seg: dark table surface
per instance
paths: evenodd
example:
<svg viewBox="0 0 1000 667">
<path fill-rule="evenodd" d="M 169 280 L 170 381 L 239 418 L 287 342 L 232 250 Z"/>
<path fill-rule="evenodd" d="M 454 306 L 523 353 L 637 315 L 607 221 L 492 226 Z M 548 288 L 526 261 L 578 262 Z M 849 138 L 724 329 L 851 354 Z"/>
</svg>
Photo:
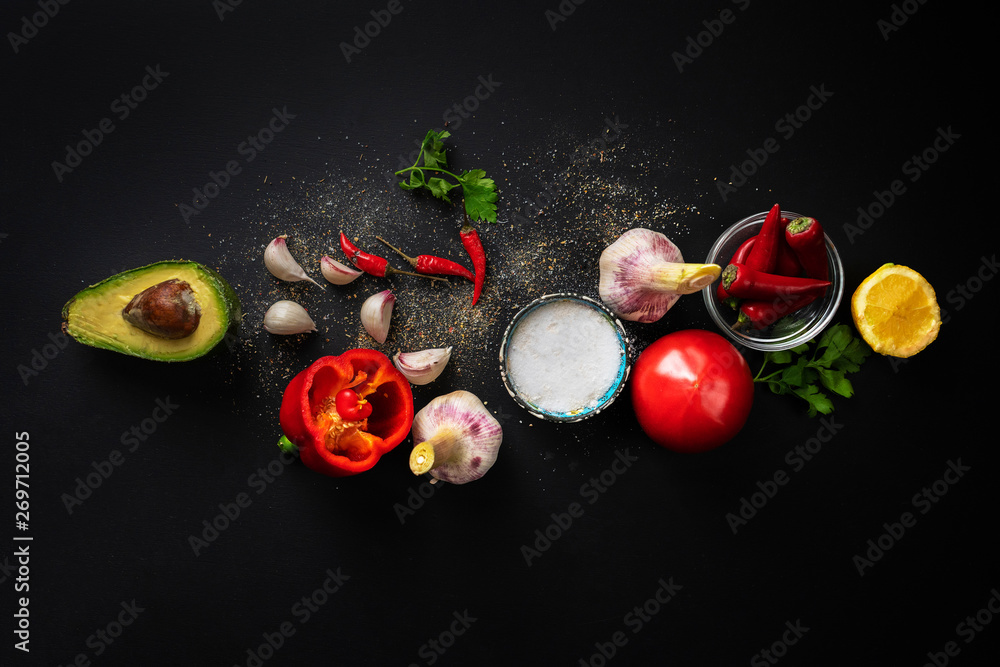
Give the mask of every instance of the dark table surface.
<svg viewBox="0 0 1000 667">
<path fill-rule="evenodd" d="M 982 352 L 995 317 L 996 234 L 982 210 L 992 171 L 980 152 L 991 140 L 972 122 L 990 78 L 968 84 L 979 17 L 941 2 L 874 3 L 861 10 L 832 3 L 694 2 L 325 3 L 320 1 L 95 3 L 20 0 L 4 4 L 3 216 L 0 231 L 4 332 L 2 608 L 5 665 L 648 665 L 984 665 L 996 658 L 1000 602 L 996 547 L 995 354 Z M 597 256 L 621 232 L 640 225 L 664 232 L 695 262 L 730 223 L 777 203 L 823 221 L 844 262 L 847 293 L 885 261 L 913 266 L 936 287 L 945 322 L 938 341 L 907 362 L 873 355 L 853 378 L 856 393 L 826 418 L 806 416 L 803 404 L 758 387 L 750 419 L 736 438 L 712 452 L 684 457 L 656 446 L 638 428 L 627 395 L 594 419 L 566 426 L 539 421 L 520 409 L 503 389 L 496 360 L 501 336 L 513 313 L 537 296 L 562 290 L 597 296 Z M 413 392 L 417 407 L 454 388 L 478 394 L 502 424 L 505 439 L 497 465 L 481 480 L 464 486 L 430 485 L 407 470 L 408 440 L 362 476 L 334 480 L 279 457 L 277 409 L 288 379 L 318 357 L 361 346 L 388 352 L 447 345 L 456 351 L 442 378 Z M 484 169 L 500 186 L 499 220 L 480 229 L 491 266 L 483 299 L 470 310 L 467 284 L 445 289 L 398 276 L 392 334 L 383 346 L 365 335 L 357 318 L 362 299 L 387 283 L 367 277 L 344 288 L 278 283 L 261 266 L 264 246 L 281 233 L 313 276 L 341 230 L 373 246 L 377 235 L 462 260 L 458 209 L 398 189 L 391 173 L 407 164 L 427 129 L 446 129 L 455 166 Z M 60 307 L 80 289 L 119 271 L 178 256 L 205 263 L 225 275 L 243 300 L 245 323 L 221 353 L 180 365 L 149 362 L 79 345 L 60 337 Z M 626 326 L 638 350 L 673 330 L 714 328 L 700 296 L 692 296 L 655 324 Z M 299 300 L 315 315 L 319 333 L 278 339 L 260 329 L 266 307 L 281 297 Z M 29 460 L 27 530 L 15 525 L 18 455 Z M 743 525 L 727 520 L 752 498 L 759 507 Z M 583 508 L 570 526 L 553 526 L 574 502 Z M 615 483 L 599 494 L 583 493 L 601 475 Z M 847 298 L 834 321 L 852 324 Z M 742 350 L 755 371 L 762 354 Z"/>
</svg>

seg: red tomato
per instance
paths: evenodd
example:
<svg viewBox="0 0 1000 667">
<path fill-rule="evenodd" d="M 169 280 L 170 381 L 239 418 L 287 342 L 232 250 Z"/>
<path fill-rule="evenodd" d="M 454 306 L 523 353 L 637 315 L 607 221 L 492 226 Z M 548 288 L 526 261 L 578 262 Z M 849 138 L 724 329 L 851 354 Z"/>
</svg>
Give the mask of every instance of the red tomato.
<svg viewBox="0 0 1000 667">
<path fill-rule="evenodd" d="M 750 368 L 741 353 L 721 335 L 708 331 L 691 329 L 667 334 L 643 350 L 636 361 L 631 373 L 631 397 L 634 410 L 641 427 L 650 438 L 662 446 L 676 452 L 690 453 L 711 450 L 730 440 L 741 430 L 749 415 L 753 401 L 754 385 Z"/>
</svg>

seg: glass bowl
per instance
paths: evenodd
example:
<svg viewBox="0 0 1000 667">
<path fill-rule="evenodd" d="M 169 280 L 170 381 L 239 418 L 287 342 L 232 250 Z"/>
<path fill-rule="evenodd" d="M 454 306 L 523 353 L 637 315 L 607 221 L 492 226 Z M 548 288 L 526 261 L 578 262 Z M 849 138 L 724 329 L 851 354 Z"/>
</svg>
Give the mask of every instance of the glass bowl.
<svg viewBox="0 0 1000 667">
<path fill-rule="evenodd" d="M 744 328 L 733 329 L 739 313 L 717 299 L 716 292 L 721 277 L 703 291 L 705 305 L 712 319 L 727 337 L 737 344 L 759 351 L 777 351 L 790 349 L 815 338 L 831 323 L 842 300 L 845 285 L 843 267 L 836 249 L 829 236 L 825 236 L 831 286 L 823 298 L 814 301 L 806 307 L 782 317 L 765 329 Z M 709 252 L 706 262 L 725 267 L 737 249 L 744 241 L 758 233 L 767 215 L 766 211 L 747 217 L 728 228 L 716 241 Z M 791 220 L 803 216 L 797 213 L 782 210 L 782 216 Z"/>
<path fill-rule="evenodd" d="M 595 416 L 611 404 L 622 391 L 629 374 L 631 358 L 627 336 L 622 323 L 605 305 L 594 299 L 574 293 L 557 293 L 543 296 L 524 306 L 514 317 L 504 333 L 499 354 L 501 376 L 506 389 L 515 402 L 534 416 L 553 422 L 576 422 Z"/>
</svg>

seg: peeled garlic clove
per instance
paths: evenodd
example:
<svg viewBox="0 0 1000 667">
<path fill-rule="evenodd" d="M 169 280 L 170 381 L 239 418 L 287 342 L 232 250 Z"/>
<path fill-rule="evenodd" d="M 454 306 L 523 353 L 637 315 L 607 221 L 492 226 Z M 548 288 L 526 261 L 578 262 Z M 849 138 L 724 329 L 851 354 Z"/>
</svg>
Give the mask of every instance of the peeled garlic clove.
<svg viewBox="0 0 1000 667">
<path fill-rule="evenodd" d="M 396 298 L 388 289 L 371 296 L 366 299 L 361 308 L 361 321 L 366 331 L 379 343 L 384 343 L 387 337 L 393 308 Z"/>
<path fill-rule="evenodd" d="M 281 335 L 288 335 L 312 332 L 317 330 L 315 323 L 304 308 L 296 302 L 288 300 L 282 300 L 274 303 L 265 314 L 263 324 L 264 329 L 270 333 Z"/>
<path fill-rule="evenodd" d="M 342 263 L 327 256 L 323 256 L 320 261 L 322 274 L 327 281 L 337 285 L 346 285 L 362 275 L 362 272 L 347 266 Z"/>
<path fill-rule="evenodd" d="M 448 363 L 453 348 L 450 346 L 446 348 L 435 348 L 414 352 L 397 352 L 393 357 L 393 362 L 396 367 L 407 379 L 413 385 L 425 385 L 438 378 Z"/>
<path fill-rule="evenodd" d="M 626 232 L 602 252 L 599 262 L 599 293 L 603 302 L 622 319 L 647 323 L 660 320 L 681 296 L 697 292 L 712 284 L 719 276 L 722 267 L 714 264 L 695 264 L 685 263 L 679 248 L 661 233 L 642 228 L 635 228 Z"/>
<path fill-rule="evenodd" d="M 468 391 L 458 390 L 434 399 L 414 416 L 411 433 L 416 444 L 411 452 L 409 464 L 412 472 L 418 475 L 428 473 L 436 479 L 456 484 L 463 484 L 480 478 L 492 467 L 496 460 L 503 437 L 501 426 L 477 396 Z"/>
<path fill-rule="evenodd" d="M 307 274 L 292 256 L 287 247 L 286 235 L 282 235 L 271 241 L 265 250 L 264 257 L 264 263 L 269 272 L 277 278 L 281 280 L 293 282 L 300 281 L 308 281 L 324 289 L 321 285 Z"/>
</svg>

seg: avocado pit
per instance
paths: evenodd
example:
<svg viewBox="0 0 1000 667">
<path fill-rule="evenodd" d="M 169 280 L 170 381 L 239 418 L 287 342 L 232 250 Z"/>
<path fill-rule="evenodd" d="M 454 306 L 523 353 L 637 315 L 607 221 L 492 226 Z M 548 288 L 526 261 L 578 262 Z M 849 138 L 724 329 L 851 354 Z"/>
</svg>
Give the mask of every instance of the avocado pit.
<svg viewBox="0 0 1000 667">
<path fill-rule="evenodd" d="M 201 308 L 189 283 L 179 279 L 170 279 L 147 288 L 134 296 L 122 311 L 122 316 L 126 322 L 151 335 L 167 339 L 183 339 L 194 333 L 198 326 L 201 318 Z"/>
</svg>

